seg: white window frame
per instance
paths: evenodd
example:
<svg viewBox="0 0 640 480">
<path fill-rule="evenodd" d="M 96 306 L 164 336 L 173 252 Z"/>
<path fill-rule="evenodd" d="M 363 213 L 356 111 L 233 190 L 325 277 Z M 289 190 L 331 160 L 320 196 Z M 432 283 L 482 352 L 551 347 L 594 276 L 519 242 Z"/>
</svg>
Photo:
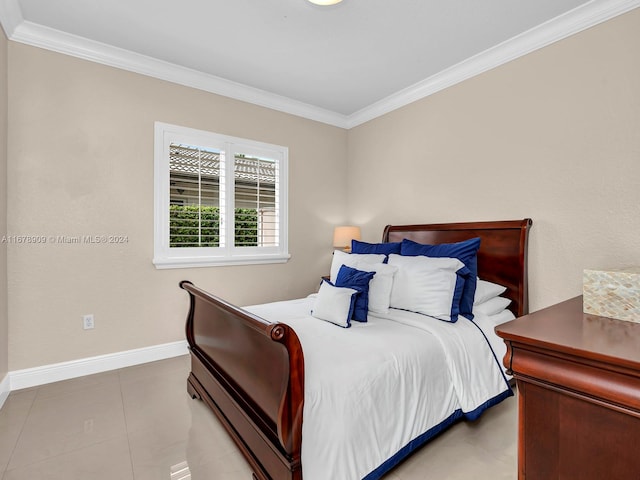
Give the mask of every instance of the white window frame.
<svg viewBox="0 0 640 480">
<path fill-rule="evenodd" d="M 153 262 L 157 269 L 203 267 L 207 266 L 285 263 L 290 257 L 288 250 L 288 147 L 274 145 L 155 121 L 154 150 L 154 253 Z M 224 211 L 220 211 L 221 221 L 221 233 L 225 235 L 224 247 L 169 247 L 169 237 L 170 170 L 169 165 L 170 146 L 172 144 L 186 144 L 225 151 L 224 170 L 225 194 Z M 261 247 L 234 247 L 234 157 L 235 153 L 251 154 L 276 160 L 278 164 L 278 184 L 276 198 L 279 221 L 278 235 L 279 241 L 277 246 Z"/>
</svg>

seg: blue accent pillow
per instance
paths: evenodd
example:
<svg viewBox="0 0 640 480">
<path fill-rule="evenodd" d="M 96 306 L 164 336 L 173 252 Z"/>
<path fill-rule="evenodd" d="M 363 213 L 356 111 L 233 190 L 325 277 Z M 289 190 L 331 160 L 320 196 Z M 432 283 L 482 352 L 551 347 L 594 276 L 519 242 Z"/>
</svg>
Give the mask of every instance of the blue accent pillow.
<svg viewBox="0 0 640 480">
<path fill-rule="evenodd" d="M 351 253 L 362 254 L 382 254 L 386 255 L 393 254 L 401 254 L 401 242 L 397 242 L 379 243 L 373 244 L 356 240 L 352 240 Z"/>
<path fill-rule="evenodd" d="M 356 297 L 353 313 L 351 320 L 362 322 L 367 322 L 368 306 L 368 300 L 369 284 L 376 272 L 368 272 L 362 271 L 343 265 L 342 265 L 338 273 L 335 283 L 335 287 L 344 287 L 353 289 L 359 292 Z"/>
<path fill-rule="evenodd" d="M 404 238 L 401 245 L 401 255 L 408 256 L 418 256 L 422 255 L 432 257 L 444 257 L 457 258 L 464 263 L 469 270 L 469 274 L 459 283 L 462 283 L 462 293 L 460 303 L 460 314 L 472 320 L 474 317 L 472 312 L 477 281 L 477 252 L 480 246 L 480 238 L 471 238 L 473 239 L 455 243 L 431 245 L 418 243 Z M 456 290 L 461 287 L 456 283 Z"/>
</svg>

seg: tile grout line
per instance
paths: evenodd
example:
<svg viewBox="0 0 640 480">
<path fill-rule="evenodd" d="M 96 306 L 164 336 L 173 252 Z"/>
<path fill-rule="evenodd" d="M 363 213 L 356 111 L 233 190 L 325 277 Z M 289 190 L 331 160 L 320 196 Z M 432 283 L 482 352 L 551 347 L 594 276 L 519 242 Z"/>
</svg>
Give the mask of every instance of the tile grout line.
<svg viewBox="0 0 640 480">
<path fill-rule="evenodd" d="M 17 447 L 22 436 L 29 417 L 30 416 L 38 394 L 39 388 L 36 387 L 36 392 L 32 399 L 27 413 L 25 416 L 20 429 L 20 432 L 17 437 L 10 455 L 9 455 L 6 466 L 3 473 L 2 479 L 4 479 L 10 469 L 9 468 Z"/>
<path fill-rule="evenodd" d="M 127 440 L 127 444 L 129 455 L 132 477 L 133 480 L 135 480 L 135 472 L 133 463 L 133 459 L 130 440 L 126 409 L 125 408 L 124 394 L 123 394 L 121 373 L 122 369 L 118 369 L 118 382 L 120 393 L 121 400 L 122 404 L 122 408 L 123 416 L 125 424 L 125 431 Z"/>
<path fill-rule="evenodd" d="M 29 410 L 22 425 L 19 436 L 16 441 L 10 457 L 3 475 L 0 480 L 4 480 L 8 473 L 12 471 L 36 465 L 50 461 L 55 458 L 64 456 L 84 449 L 103 444 L 110 441 L 116 437 L 106 438 L 93 444 L 92 444 L 68 451 L 63 451 L 51 456 L 48 456 L 39 460 L 29 462 L 19 466 L 9 469 L 9 466 L 17 448 L 20 440 L 24 432 L 25 427 L 29 418 L 32 413 L 34 406 L 42 393 L 43 388 L 39 387 L 35 387 L 36 393 L 29 407 Z M 118 387 L 120 391 L 120 398 L 123 403 L 122 391 L 119 373 L 118 376 Z M 69 395 L 69 393 L 64 393 L 64 392 L 59 395 Z M 125 432 L 126 430 L 126 417 L 125 419 Z M 123 406 L 123 417 L 124 415 L 124 404 Z M 127 443 L 128 441 L 128 434 L 127 436 Z M 133 471 L 132 473 L 132 480 L 133 478 Z"/>
<path fill-rule="evenodd" d="M 88 445 L 76 450 L 61 453 L 45 458 L 32 462 L 26 464 L 15 468 L 12 468 L 11 471 L 27 468 L 32 466 L 37 465 L 48 462 L 54 459 L 93 447 L 94 446 L 98 446 L 113 440 L 113 438 L 109 439 L 109 438 L 96 443 L 92 445 Z M 8 468 L 5 472 L 5 475 L 10 472 Z M 3 476 L 0 480 L 4 480 Z M 35 480 L 40 480 L 38 479 L 32 479 Z"/>
</svg>

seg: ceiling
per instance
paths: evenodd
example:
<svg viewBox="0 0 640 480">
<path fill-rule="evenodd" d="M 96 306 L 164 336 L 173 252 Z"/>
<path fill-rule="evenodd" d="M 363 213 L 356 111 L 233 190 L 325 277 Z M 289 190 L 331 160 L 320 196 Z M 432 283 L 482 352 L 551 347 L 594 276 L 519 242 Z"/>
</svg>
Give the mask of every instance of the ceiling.
<svg viewBox="0 0 640 480">
<path fill-rule="evenodd" d="M 0 0 L 0 19 L 9 39 L 50 49 L 181 83 L 347 128 L 505 62 L 639 5 L 637 0 L 345 0 L 336 6 L 322 7 L 300 0 Z"/>
</svg>

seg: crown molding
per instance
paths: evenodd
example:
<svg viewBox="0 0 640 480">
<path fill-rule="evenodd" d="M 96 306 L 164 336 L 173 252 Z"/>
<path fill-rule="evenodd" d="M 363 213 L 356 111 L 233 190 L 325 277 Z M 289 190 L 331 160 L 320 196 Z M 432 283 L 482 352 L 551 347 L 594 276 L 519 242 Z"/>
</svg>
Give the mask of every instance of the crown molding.
<svg viewBox="0 0 640 480">
<path fill-rule="evenodd" d="M 32 23 L 23 19 L 18 0 L 0 0 L 0 22 L 10 40 L 34 46 L 194 88 L 345 129 L 352 128 L 480 74 L 631 10 L 640 6 L 640 0 L 593 0 L 568 12 L 459 63 L 426 79 L 376 102 L 350 115 L 345 115 L 191 69 Z"/>
<path fill-rule="evenodd" d="M 294 100 L 289 98 L 171 63 L 47 27 L 27 21 L 22 21 L 13 31 L 10 40 L 110 66 L 209 92 L 264 107 L 342 128 L 346 128 L 346 116 L 341 114 Z"/>
<path fill-rule="evenodd" d="M 449 87 L 568 37 L 640 6 L 640 0 L 594 0 L 531 29 L 496 46 L 482 52 L 432 76 L 385 98 L 348 116 L 347 121 L 347 128 L 352 128 L 416 101 L 436 93 Z"/>
<path fill-rule="evenodd" d="M 18 0 L 0 0 L 0 23 L 7 36 L 10 40 L 16 28 L 24 21 L 22 15 Z"/>
</svg>

